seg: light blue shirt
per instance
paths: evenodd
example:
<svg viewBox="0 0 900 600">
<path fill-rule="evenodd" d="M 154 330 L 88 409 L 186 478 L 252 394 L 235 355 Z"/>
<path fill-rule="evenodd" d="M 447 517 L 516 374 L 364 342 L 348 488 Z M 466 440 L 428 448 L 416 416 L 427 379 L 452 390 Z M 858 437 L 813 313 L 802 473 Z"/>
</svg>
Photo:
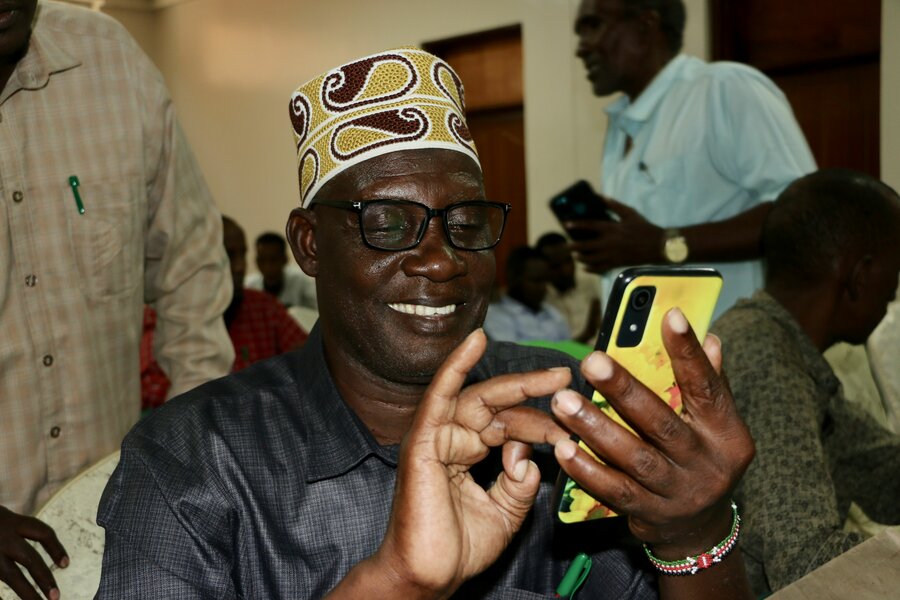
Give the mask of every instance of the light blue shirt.
<svg viewBox="0 0 900 600">
<path fill-rule="evenodd" d="M 709 63 L 681 54 L 669 62 L 632 104 L 625 95 L 606 109 L 610 123 L 605 140 L 601 179 L 601 193 L 633 207 L 656 226 L 670 228 L 724 220 L 774 198 L 793 180 L 816 169 L 815 161 L 784 94 L 765 75 L 746 65 L 725 62 Z M 714 316 L 726 311 L 738 298 L 749 296 L 763 284 L 761 261 L 708 263 L 722 273 L 725 284 Z M 605 276 L 605 289 L 610 289 L 618 269 Z M 624 157 L 626 134 L 633 138 L 632 150 Z"/>
<path fill-rule="evenodd" d="M 563 341 L 571 339 L 571 334 L 566 320 L 558 310 L 544 302 L 540 311 L 536 313 L 518 301 L 504 294 L 500 301 L 490 304 L 485 319 L 483 327 L 486 334 L 491 340 L 512 342 L 529 341 Z"/>
</svg>

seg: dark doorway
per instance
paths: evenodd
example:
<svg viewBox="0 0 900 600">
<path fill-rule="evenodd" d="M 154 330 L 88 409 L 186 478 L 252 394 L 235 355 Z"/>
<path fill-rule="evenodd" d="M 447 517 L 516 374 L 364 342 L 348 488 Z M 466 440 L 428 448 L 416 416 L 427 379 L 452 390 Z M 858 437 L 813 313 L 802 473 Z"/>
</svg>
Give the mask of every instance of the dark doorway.
<svg viewBox="0 0 900 600">
<path fill-rule="evenodd" d="M 426 49 L 447 61 L 459 75 L 465 86 L 468 125 L 476 144 L 484 175 L 487 198 L 512 205 L 503 239 L 496 250 L 498 285 L 505 285 L 504 267 L 508 253 L 513 248 L 527 243 L 527 220 L 523 102 L 521 27 L 517 25 L 485 32 L 423 44 Z"/>
<path fill-rule="evenodd" d="M 773 79 L 788 97 L 820 167 L 846 167 L 860 170 L 877 177 L 880 169 L 880 118 L 881 0 L 711 0 L 713 60 L 733 60 L 757 67 Z"/>
</svg>

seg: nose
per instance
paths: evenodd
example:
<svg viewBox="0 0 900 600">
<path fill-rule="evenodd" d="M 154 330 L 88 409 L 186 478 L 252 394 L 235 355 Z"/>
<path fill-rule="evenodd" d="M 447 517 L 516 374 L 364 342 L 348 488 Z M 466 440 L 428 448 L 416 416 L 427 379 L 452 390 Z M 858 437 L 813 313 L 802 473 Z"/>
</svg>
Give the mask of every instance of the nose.
<svg viewBox="0 0 900 600">
<path fill-rule="evenodd" d="M 575 56 L 583 60 L 588 52 L 588 46 L 589 46 L 586 33 L 582 31 L 576 31 L 576 36 L 577 40 L 576 45 L 575 52 Z"/>
<path fill-rule="evenodd" d="M 429 223 L 421 242 L 415 247 L 407 251 L 402 263 L 403 272 L 409 276 L 422 276 L 436 282 L 444 282 L 466 274 L 468 267 L 466 260 L 459 251 L 453 248 L 450 244 L 443 226 L 442 218 L 432 218 Z"/>
<path fill-rule="evenodd" d="M 579 35 L 575 51 L 575 56 L 580 59 L 584 60 L 586 53 L 586 46 L 584 43 L 583 37 Z"/>
</svg>

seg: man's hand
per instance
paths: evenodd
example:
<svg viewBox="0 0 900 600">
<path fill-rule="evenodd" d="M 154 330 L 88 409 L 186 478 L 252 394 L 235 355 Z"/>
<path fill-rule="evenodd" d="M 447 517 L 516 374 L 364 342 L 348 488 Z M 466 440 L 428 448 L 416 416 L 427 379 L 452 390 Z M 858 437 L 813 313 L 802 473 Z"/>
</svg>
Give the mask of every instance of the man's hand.
<svg viewBox="0 0 900 600">
<path fill-rule="evenodd" d="M 68 565 L 69 560 L 65 550 L 57 538 L 52 528 L 35 518 L 14 513 L 0 505 L 0 579 L 5 583 L 23 600 L 39 600 L 41 597 L 19 568 L 19 564 L 26 569 L 46 598 L 56 600 L 60 594 L 49 568 L 43 561 L 40 555 L 26 540 L 30 539 L 39 542 L 57 565 L 64 568 Z"/>
<path fill-rule="evenodd" d="M 618 216 L 620 220 L 582 220 L 563 223 L 564 227 L 592 232 L 594 236 L 591 240 L 571 243 L 571 247 L 579 261 L 583 263 L 587 271 L 594 273 L 603 273 L 611 269 L 630 265 L 649 264 L 658 264 L 664 261 L 662 253 L 664 230 L 646 220 L 642 215 L 632 208 L 609 198 L 604 198 L 608 210 Z"/>
<path fill-rule="evenodd" d="M 640 539 L 653 545 L 654 552 L 663 559 L 679 559 L 705 551 L 725 537 L 730 527 L 730 495 L 756 451 L 748 429 L 739 416 L 726 381 L 721 373 L 721 345 L 716 337 L 708 336 L 702 348 L 680 310 L 672 309 L 664 320 L 663 337 L 685 405 L 680 417 L 647 388 L 603 353 L 592 353 L 581 365 L 584 375 L 641 437 L 636 437 L 610 419 L 585 398 L 569 390 L 558 392 L 553 401 L 554 413 L 608 464 L 598 463 L 568 439 L 556 444 L 556 455 L 561 465 L 587 492 L 628 517 L 631 530 Z"/>
<path fill-rule="evenodd" d="M 549 395 L 569 384 L 572 374 L 565 368 L 502 376 L 461 389 L 467 375 L 485 351 L 486 339 L 480 329 L 469 336 L 446 360 L 423 397 L 412 426 L 401 447 L 394 502 L 388 529 L 379 552 L 350 572 L 340 587 L 349 592 L 366 578 L 369 593 L 388 590 L 405 598 L 448 597 L 464 582 L 492 564 L 511 541 L 531 507 L 539 487 L 540 475 L 537 466 L 529 460 L 525 443 L 555 443 L 569 436 L 547 414 L 535 409 L 516 406 L 528 398 Z M 486 491 L 472 479 L 468 469 L 486 456 L 490 447 L 503 445 L 503 471 L 490 489 Z"/>
</svg>

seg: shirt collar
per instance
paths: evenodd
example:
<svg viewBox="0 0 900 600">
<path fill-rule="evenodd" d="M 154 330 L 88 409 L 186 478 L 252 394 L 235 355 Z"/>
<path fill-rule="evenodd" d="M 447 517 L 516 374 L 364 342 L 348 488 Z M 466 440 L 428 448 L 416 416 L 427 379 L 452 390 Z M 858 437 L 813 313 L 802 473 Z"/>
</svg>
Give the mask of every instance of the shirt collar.
<svg viewBox="0 0 900 600">
<path fill-rule="evenodd" d="M 666 96 L 675 80 L 679 77 L 685 67 L 688 57 L 682 53 L 674 58 L 658 73 L 647 87 L 642 91 L 633 103 L 625 94 L 605 109 L 606 114 L 630 135 L 634 138 L 640 128 L 652 115 L 661 101 Z"/>
<path fill-rule="evenodd" d="M 38 14 L 25 56 L 19 61 L 7 87 L 7 92 L 11 93 L 19 89 L 39 89 L 47 85 L 50 75 L 67 70 L 81 65 L 81 61 L 64 50 L 40 24 L 40 7 L 38 7 Z"/>
<path fill-rule="evenodd" d="M 396 468 L 399 451 L 399 446 L 380 446 L 362 422 L 340 396 L 325 360 L 323 343 L 320 326 L 316 324 L 300 352 L 298 385 L 305 387 L 299 394 L 308 404 L 301 408 L 311 451 L 307 455 L 307 482 L 314 482 L 340 476 L 353 470 L 367 458 L 374 455 L 387 464 Z"/>
<path fill-rule="evenodd" d="M 796 320 L 781 304 L 765 291 L 760 288 L 749 301 L 779 324 L 794 339 L 810 374 L 821 388 L 833 394 L 840 384 L 832 368 L 822 354 Z"/>
</svg>

